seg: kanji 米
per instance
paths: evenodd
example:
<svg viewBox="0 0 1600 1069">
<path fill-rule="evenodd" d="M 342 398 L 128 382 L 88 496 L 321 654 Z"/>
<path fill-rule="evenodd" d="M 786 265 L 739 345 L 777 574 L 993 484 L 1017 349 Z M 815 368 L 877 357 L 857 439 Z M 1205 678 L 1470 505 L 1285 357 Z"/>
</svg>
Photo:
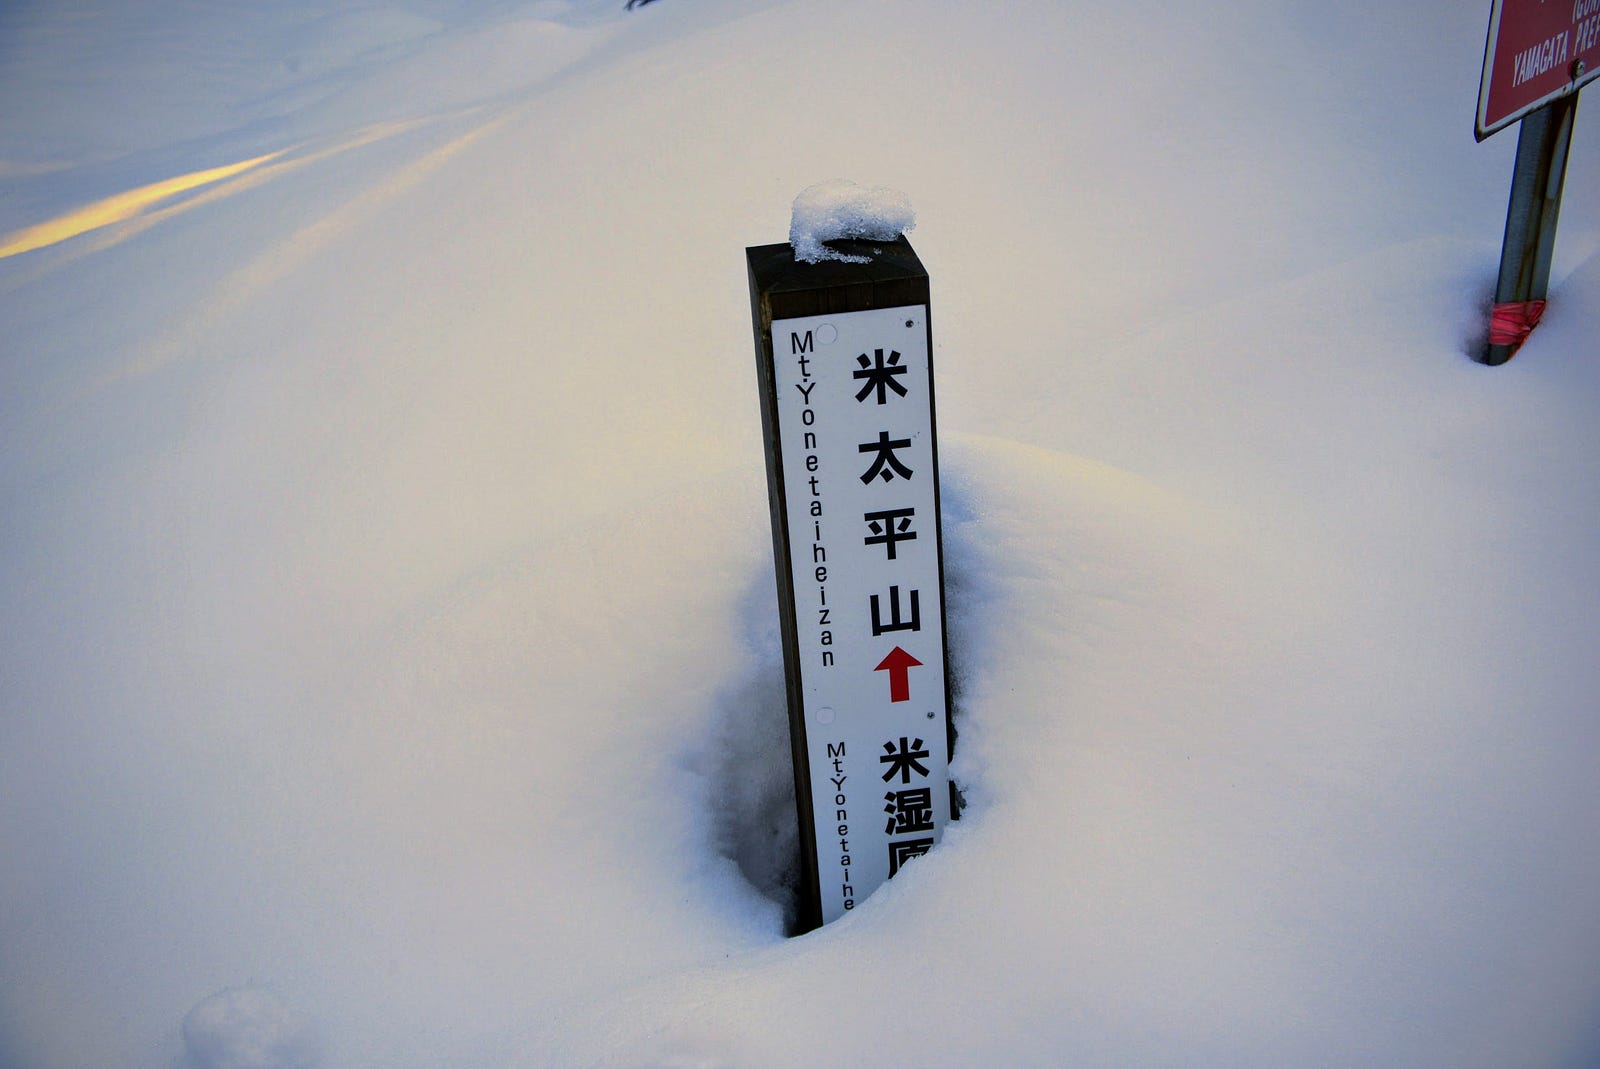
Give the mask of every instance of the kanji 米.
<svg viewBox="0 0 1600 1069">
<path fill-rule="evenodd" d="M 884 405 L 887 400 L 887 391 L 892 390 L 900 396 L 906 396 L 907 390 L 897 377 L 906 375 L 907 368 L 901 364 L 902 357 L 900 353 L 892 350 L 886 360 L 883 349 L 875 349 L 872 360 L 864 353 L 856 357 L 859 368 L 852 373 L 854 378 L 867 380 L 855 397 L 859 403 L 875 390 L 877 405 Z"/>
<path fill-rule="evenodd" d="M 901 784 L 909 784 L 912 771 L 924 777 L 929 776 L 929 769 L 921 763 L 921 759 L 929 757 L 929 751 L 924 748 L 924 741 L 919 737 L 909 742 L 903 735 L 899 740 L 898 750 L 893 742 L 885 742 L 884 747 L 885 753 L 879 756 L 879 761 L 889 766 L 881 778 L 887 783 L 897 774 L 901 775 Z"/>
</svg>

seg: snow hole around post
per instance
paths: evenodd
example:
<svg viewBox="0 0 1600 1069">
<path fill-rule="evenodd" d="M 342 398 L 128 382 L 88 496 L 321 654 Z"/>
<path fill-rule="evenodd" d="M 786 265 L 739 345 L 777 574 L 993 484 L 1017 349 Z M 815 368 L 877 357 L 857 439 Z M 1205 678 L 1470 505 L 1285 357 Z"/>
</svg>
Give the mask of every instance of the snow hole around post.
<svg viewBox="0 0 1600 1069">
<path fill-rule="evenodd" d="M 782 650 L 775 587 L 771 570 L 761 568 L 748 582 L 739 607 L 742 634 L 749 636 L 744 668 L 724 685 L 715 700 L 716 739 L 712 769 L 712 802 L 718 851 L 734 862 L 752 887 L 782 908 L 785 933 L 794 930 L 800 866 L 800 854 Z"/>
<path fill-rule="evenodd" d="M 825 242 L 842 239 L 854 239 L 889 242 L 915 226 L 915 214 L 906 194 L 890 188 L 864 186 L 848 180 L 835 179 L 817 183 L 803 190 L 793 201 L 790 238 L 796 260 L 813 264 L 827 260 L 855 263 L 868 262 L 866 257 L 842 253 L 827 246 Z"/>
<path fill-rule="evenodd" d="M 773 573 L 763 567 L 749 579 L 738 608 L 742 634 L 749 636 L 744 668 L 727 681 L 715 699 L 715 738 L 709 770 L 717 851 L 734 862 L 751 887 L 782 908 L 784 934 L 795 934 L 801 865 L 801 853 L 779 616 Z M 980 656 L 988 640 L 986 607 L 995 595 L 981 578 L 987 569 L 971 484 L 958 465 L 941 479 L 950 703 L 956 750 L 966 715 L 966 684 L 973 657 Z M 952 774 L 961 814 L 969 813 L 968 788 L 973 785 Z"/>
</svg>

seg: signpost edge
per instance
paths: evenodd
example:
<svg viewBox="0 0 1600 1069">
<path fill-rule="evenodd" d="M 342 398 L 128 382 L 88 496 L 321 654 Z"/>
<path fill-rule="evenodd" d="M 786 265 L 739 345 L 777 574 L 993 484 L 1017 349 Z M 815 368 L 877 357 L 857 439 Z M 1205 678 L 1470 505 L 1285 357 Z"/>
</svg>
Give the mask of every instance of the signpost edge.
<svg viewBox="0 0 1600 1069">
<path fill-rule="evenodd" d="M 782 650 L 785 669 L 785 690 L 796 805 L 800 856 L 792 934 L 801 934 L 821 926 L 822 922 L 812 795 L 809 774 L 808 742 L 802 717 L 796 714 L 802 707 L 799 648 L 792 574 L 785 565 L 791 556 L 781 450 L 777 447 L 779 422 L 771 332 L 772 310 L 768 293 L 764 290 L 758 255 L 760 246 L 746 249 L 763 434 Z"/>
</svg>

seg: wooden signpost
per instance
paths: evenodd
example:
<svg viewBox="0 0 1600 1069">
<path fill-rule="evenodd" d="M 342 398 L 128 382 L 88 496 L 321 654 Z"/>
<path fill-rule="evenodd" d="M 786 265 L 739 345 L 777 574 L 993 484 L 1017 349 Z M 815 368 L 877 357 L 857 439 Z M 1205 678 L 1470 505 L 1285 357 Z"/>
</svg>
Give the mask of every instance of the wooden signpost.
<svg viewBox="0 0 1600 1069">
<path fill-rule="evenodd" d="M 933 848 L 956 809 L 947 769 L 954 737 L 950 717 L 928 275 L 904 236 L 892 242 L 842 240 L 828 244 L 867 262 L 797 262 L 791 244 L 750 247 L 747 252 L 802 857 L 796 934 L 840 918 L 912 859 Z"/>
<path fill-rule="evenodd" d="M 1511 358 L 1543 315 L 1578 91 L 1600 73 L 1600 0 L 1493 0 L 1475 127 L 1480 141 L 1515 121 L 1521 124 L 1485 364 L 1498 365 Z"/>
</svg>

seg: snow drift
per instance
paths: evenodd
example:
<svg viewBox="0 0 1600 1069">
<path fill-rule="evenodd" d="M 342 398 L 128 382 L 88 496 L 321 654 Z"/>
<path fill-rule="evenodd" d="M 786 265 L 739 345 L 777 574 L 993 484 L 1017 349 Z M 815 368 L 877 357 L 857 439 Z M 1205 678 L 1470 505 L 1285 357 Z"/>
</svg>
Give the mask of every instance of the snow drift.
<svg viewBox="0 0 1600 1069">
<path fill-rule="evenodd" d="M 985 1064 L 1586 1066 L 1600 1056 L 1597 594 L 1600 247 L 1600 127 L 1580 111 L 1547 318 L 1511 365 L 1476 366 L 1509 182 L 1512 136 L 1470 137 L 1485 13 L 1450 4 L 1013 5 L 665 0 L 627 14 L 613 1 L 295 3 L 182 8 L 12 6 L 0 20 L 0 236 L 60 221 L 59 239 L 0 259 L 0 1064 L 37 1069 L 256 1061 L 341 1066 Z M 942 845 L 836 926 L 783 939 L 784 726 L 742 248 L 782 239 L 795 191 L 835 175 L 907 191 L 932 284 L 965 818 Z M 257 160 L 89 227 L 85 206 Z"/>
</svg>

